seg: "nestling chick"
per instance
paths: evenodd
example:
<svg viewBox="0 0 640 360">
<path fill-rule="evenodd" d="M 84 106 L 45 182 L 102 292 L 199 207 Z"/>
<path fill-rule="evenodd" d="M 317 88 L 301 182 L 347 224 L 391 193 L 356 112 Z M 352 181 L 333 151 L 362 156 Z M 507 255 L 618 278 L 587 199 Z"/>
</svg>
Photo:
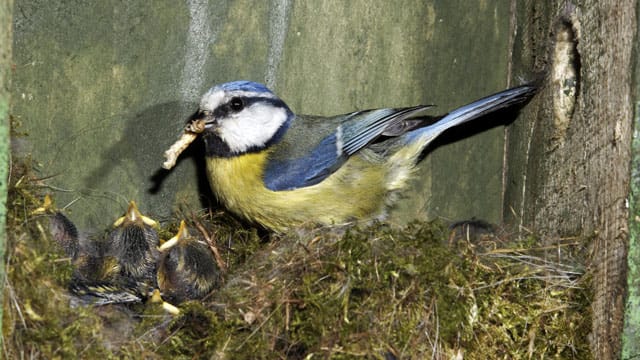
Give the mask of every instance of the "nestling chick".
<svg viewBox="0 0 640 360">
<path fill-rule="evenodd" d="M 50 217 L 50 231 L 54 240 L 64 251 L 66 255 L 73 259 L 77 257 L 79 249 L 79 234 L 76 226 L 62 213 L 57 211 L 52 215 Z"/>
<path fill-rule="evenodd" d="M 140 302 L 147 297 L 155 284 L 155 260 L 157 256 L 156 245 L 158 241 L 158 235 L 145 223 L 156 223 L 151 220 L 142 216 L 132 201 L 126 215 L 116 221 L 116 228 L 108 234 L 90 236 L 86 234 L 81 234 L 71 220 L 59 211 L 55 210 L 51 198 L 47 196 L 40 208 L 36 209 L 35 213 L 49 214 L 50 226 L 50 231 L 54 240 L 64 249 L 66 254 L 72 259 L 73 271 L 69 286 L 69 290 L 84 302 L 96 305 L 102 305 L 112 303 L 121 303 Z M 151 270 L 144 269 L 143 265 L 131 261 L 130 257 L 125 255 L 127 251 L 145 255 L 149 252 L 156 254 L 152 262 Z M 147 240 L 152 243 L 147 252 L 142 251 Z M 132 269 L 123 270 L 123 264 L 128 264 Z"/>
<path fill-rule="evenodd" d="M 78 230 L 71 220 L 68 219 L 61 211 L 57 210 L 50 195 L 46 194 L 43 200 L 42 205 L 33 211 L 30 215 L 43 215 L 47 217 L 49 221 L 49 231 L 56 244 L 60 246 L 67 256 L 73 259 L 76 257 L 79 249 L 79 240 L 80 236 Z"/>
<path fill-rule="evenodd" d="M 86 303 L 97 305 L 102 305 L 114 303 L 121 303 L 142 302 L 150 290 L 149 286 L 143 283 L 139 283 L 122 275 L 118 258 L 112 255 L 111 243 L 109 239 L 104 237 L 90 237 L 81 239 L 78 254 L 73 262 L 74 268 L 69 286 L 70 291 Z"/>
<path fill-rule="evenodd" d="M 404 189 L 415 172 L 416 166 L 425 147 L 446 130 L 507 107 L 527 101 L 535 94 L 536 86 L 525 85 L 502 91 L 471 103 L 442 116 L 417 116 L 431 106 L 425 105 L 403 108 L 386 108 L 360 111 L 329 117 L 297 115 L 286 104 L 264 85 L 248 81 L 236 81 L 214 86 L 201 99 L 198 115 L 193 120 L 199 130 L 187 128 L 185 132 L 202 133 L 205 144 L 207 174 L 213 192 L 226 207 L 240 216 L 274 230 L 280 231 L 306 223 L 330 225 L 383 217 L 386 209 L 397 197 L 397 192 Z"/>
<path fill-rule="evenodd" d="M 158 250 L 159 238 L 158 234 L 154 228 L 157 224 L 154 220 L 142 215 L 139 211 L 134 201 L 131 201 L 125 215 L 114 222 L 114 228 L 109 235 L 109 239 L 111 250 L 111 254 L 117 258 L 120 269 L 121 275 L 127 277 L 136 282 L 154 282 L 156 265 L 158 257 Z"/>
<path fill-rule="evenodd" d="M 201 298 L 221 284 L 221 274 L 211 250 L 206 243 L 188 231 L 184 221 L 181 221 L 179 230 L 175 236 L 160 246 L 161 252 L 157 275 L 158 287 L 165 298 L 172 302 L 178 303 L 182 301 Z"/>
<path fill-rule="evenodd" d="M 73 260 L 74 269 L 72 282 L 90 284 L 116 283 L 120 281 L 120 267 L 118 258 L 111 254 L 111 245 L 109 240 L 103 237 L 90 237 L 82 242 L 77 258 Z"/>
</svg>

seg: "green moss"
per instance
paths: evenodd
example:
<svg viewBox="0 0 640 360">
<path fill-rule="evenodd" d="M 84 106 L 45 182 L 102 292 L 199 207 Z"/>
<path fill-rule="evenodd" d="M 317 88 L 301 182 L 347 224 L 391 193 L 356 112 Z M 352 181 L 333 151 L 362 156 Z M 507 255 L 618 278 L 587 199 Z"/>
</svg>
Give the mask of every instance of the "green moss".
<svg viewBox="0 0 640 360">
<path fill-rule="evenodd" d="M 413 223 L 401 230 L 381 224 L 333 231 L 322 229 L 303 229 L 295 233 L 264 238 L 223 213 L 199 212 L 182 209 L 159 230 L 163 240 L 173 236 L 180 218 L 201 224 L 215 241 L 227 266 L 223 287 L 202 300 L 180 304 L 180 315 L 170 315 L 157 303 L 124 306 L 78 307 L 66 288 L 73 267 L 48 236 L 46 217 L 32 215 L 46 189 L 31 171 L 32 166 L 27 159 L 13 166 L 9 200 L 8 285 L 5 289 L 3 336 L 6 358 L 32 354 L 45 358 L 66 358 L 76 353 L 88 358 L 202 358 L 241 359 L 370 358 L 374 359 L 451 357 L 460 354 L 469 359 L 549 357 L 583 359 L 590 358 L 587 335 L 591 329 L 589 274 L 581 270 L 585 261 L 576 244 L 560 244 L 564 261 L 557 261 L 539 243 L 535 237 L 516 239 L 486 231 L 473 234 L 451 231 L 439 222 Z"/>
</svg>

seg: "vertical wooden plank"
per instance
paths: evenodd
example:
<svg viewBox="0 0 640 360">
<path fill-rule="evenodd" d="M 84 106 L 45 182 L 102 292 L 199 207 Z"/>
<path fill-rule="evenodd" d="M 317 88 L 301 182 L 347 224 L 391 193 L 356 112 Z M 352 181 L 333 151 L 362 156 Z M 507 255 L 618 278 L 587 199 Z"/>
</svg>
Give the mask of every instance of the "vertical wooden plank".
<svg viewBox="0 0 640 360">
<path fill-rule="evenodd" d="M 637 134 L 640 129 L 640 119 L 638 116 L 638 106 L 636 101 L 636 113 L 634 122 L 635 126 L 632 152 L 631 185 L 629 230 L 630 234 L 629 238 L 628 271 L 627 281 L 628 289 L 628 296 L 626 304 L 625 321 L 622 359 L 632 359 L 640 356 L 640 237 L 640 136 Z M 637 77 L 636 80 L 636 94 L 640 93 L 638 86 Z M 638 63 L 636 58 L 636 69 Z"/>
<path fill-rule="evenodd" d="M 525 162 L 518 165 L 521 171 L 511 173 L 511 188 L 507 190 L 506 209 L 516 209 L 511 219 L 542 234 L 548 243 L 553 244 L 555 239 L 568 236 L 580 236 L 593 239 L 589 246 L 592 254 L 589 266 L 593 274 L 593 311 L 592 344 L 594 356 L 599 359 L 617 359 L 620 355 L 626 285 L 629 211 L 627 204 L 629 192 L 634 89 L 633 85 L 634 63 L 632 55 L 637 35 L 636 0 L 612 1 L 588 0 L 574 5 L 569 2 L 546 4 L 532 1 L 527 2 L 519 40 L 525 50 L 522 56 L 533 55 L 520 60 L 536 69 L 548 71 L 549 81 L 534 104 L 527 109 L 523 122 L 512 133 L 510 148 L 515 157 L 516 150 L 524 152 Z M 570 61 L 577 71 L 578 77 L 574 110 L 565 118 L 559 115 L 557 99 L 568 93 L 551 82 L 554 69 L 565 60 L 553 56 L 563 24 L 575 34 L 574 44 L 577 58 Z"/>
<path fill-rule="evenodd" d="M 622 355 L 622 359 L 632 359 L 640 357 L 640 132 L 640 57 L 636 54 L 634 58 L 634 88 L 635 114 L 632 147 L 631 174 L 631 191 L 629 205 L 630 209 L 629 226 L 629 244 L 627 284 L 628 288 L 626 305 Z M 640 4 L 636 3 L 636 8 L 640 9 Z M 638 48 L 636 43 L 636 53 Z"/>
</svg>

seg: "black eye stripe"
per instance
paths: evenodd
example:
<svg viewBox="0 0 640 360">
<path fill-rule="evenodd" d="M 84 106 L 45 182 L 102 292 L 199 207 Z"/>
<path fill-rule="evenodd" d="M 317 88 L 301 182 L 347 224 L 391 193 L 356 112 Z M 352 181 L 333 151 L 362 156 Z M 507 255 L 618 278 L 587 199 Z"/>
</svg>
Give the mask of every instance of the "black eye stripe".
<svg viewBox="0 0 640 360">
<path fill-rule="evenodd" d="M 244 107 L 248 107 L 256 103 L 261 103 L 270 104 L 275 107 L 279 107 L 286 106 L 282 100 L 266 97 L 252 96 L 254 97 L 235 97 L 231 98 L 228 102 L 229 104 L 235 100 L 240 100 L 244 103 Z"/>
</svg>

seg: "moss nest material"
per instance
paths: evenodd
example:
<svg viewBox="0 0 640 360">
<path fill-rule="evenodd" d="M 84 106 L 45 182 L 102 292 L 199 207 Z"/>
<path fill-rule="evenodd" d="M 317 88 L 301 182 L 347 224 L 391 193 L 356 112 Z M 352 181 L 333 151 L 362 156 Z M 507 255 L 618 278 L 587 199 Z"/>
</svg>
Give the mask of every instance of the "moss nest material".
<svg viewBox="0 0 640 360">
<path fill-rule="evenodd" d="M 399 230 L 383 224 L 339 229 L 305 229 L 286 235 L 259 236 L 257 230 L 245 227 L 226 214 L 207 211 L 179 210 L 174 220 L 161 223 L 160 237 L 165 240 L 174 235 L 181 218 L 203 225 L 213 238 L 226 265 L 222 285 L 203 299 L 176 304 L 181 312 L 177 315 L 168 314 L 159 303 L 151 301 L 139 304 L 94 306 L 80 305 L 68 291 L 73 264 L 50 238 L 45 216 L 33 214 L 47 192 L 46 181 L 36 178 L 29 159 L 12 164 L 8 208 L 7 277 L 4 292 L 3 333 L 3 354 L 5 358 L 146 358 L 295 359 L 364 357 L 373 359 L 442 358 L 488 359 L 493 358 L 590 358 L 588 336 L 591 329 L 591 284 L 582 245 L 589 239 L 559 239 L 554 247 L 543 247 L 535 237 L 512 237 L 477 221 L 458 224 L 451 229 L 438 222 L 415 222 Z"/>
</svg>

